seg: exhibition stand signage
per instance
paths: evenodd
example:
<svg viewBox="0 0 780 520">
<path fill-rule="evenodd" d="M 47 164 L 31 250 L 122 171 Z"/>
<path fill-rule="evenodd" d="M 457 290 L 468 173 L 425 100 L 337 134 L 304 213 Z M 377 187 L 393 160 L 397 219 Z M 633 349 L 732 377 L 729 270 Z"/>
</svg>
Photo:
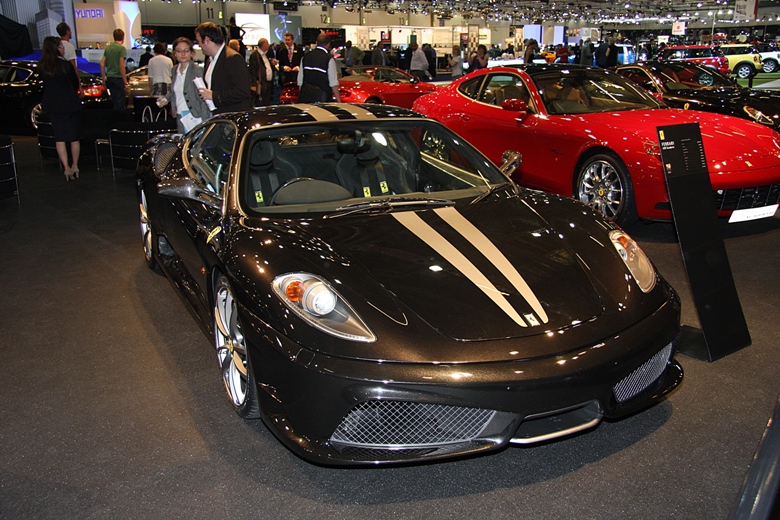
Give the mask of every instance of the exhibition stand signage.
<svg viewBox="0 0 780 520">
<path fill-rule="evenodd" d="M 733 279 L 718 220 L 700 129 L 698 123 L 657 127 L 662 162 L 675 226 L 691 291 L 701 326 L 701 334 L 696 337 L 684 334 L 679 351 L 690 356 L 709 361 L 716 360 L 749 345 L 751 340 Z"/>
</svg>

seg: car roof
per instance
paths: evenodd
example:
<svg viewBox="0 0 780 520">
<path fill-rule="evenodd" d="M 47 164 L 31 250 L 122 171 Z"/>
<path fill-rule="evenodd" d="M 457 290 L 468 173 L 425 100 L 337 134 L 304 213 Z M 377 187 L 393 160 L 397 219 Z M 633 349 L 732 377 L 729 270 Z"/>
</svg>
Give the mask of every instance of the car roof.
<svg viewBox="0 0 780 520">
<path fill-rule="evenodd" d="M 230 120 L 245 128 L 312 123 L 333 122 L 366 121 L 373 122 L 386 119 L 411 118 L 428 119 L 412 110 L 386 105 L 366 104 L 324 103 L 322 104 L 304 104 L 282 105 L 255 108 L 249 111 L 228 113 L 217 116 L 213 120 Z"/>
<path fill-rule="evenodd" d="M 18 66 L 32 68 L 36 68 L 39 62 L 32 60 L 0 60 L 0 65 L 7 66 Z"/>
<path fill-rule="evenodd" d="M 664 50 L 671 49 L 679 49 L 700 48 L 709 48 L 713 47 L 712 45 L 698 44 L 694 45 L 678 45 L 668 46 L 664 47 Z"/>
</svg>

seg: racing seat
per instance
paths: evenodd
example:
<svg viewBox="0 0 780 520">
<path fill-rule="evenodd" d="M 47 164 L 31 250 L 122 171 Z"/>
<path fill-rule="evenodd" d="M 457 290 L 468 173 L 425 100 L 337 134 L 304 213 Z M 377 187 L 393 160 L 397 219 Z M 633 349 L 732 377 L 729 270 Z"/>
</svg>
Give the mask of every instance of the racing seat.
<svg viewBox="0 0 780 520">
<path fill-rule="evenodd" d="M 250 207 L 258 207 L 268 205 L 272 196 L 280 186 L 291 179 L 301 176 L 300 168 L 293 163 L 279 156 L 276 143 L 265 141 L 259 141 L 253 146 L 250 158 L 249 173 L 249 192 L 247 197 Z"/>
<path fill-rule="evenodd" d="M 339 161 L 336 167 L 336 173 L 340 184 L 356 197 L 370 197 L 390 193 L 390 190 L 385 170 L 385 166 L 380 159 L 378 151 L 373 146 L 356 153 L 345 153 Z"/>
</svg>

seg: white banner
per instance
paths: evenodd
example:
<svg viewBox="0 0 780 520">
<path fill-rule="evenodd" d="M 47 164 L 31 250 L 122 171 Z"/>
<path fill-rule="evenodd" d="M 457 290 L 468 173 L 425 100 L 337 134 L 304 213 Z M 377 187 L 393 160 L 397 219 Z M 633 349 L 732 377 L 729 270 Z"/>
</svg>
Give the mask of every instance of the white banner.
<svg viewBox="0 0 780 520">
<path fill-rule="evenodd" d="M 681 22 L 677 21 L 679 22 L 674 22 L 672 28 L 672 35 L 685 35 L 686 28 L 686 24 L 685 22 Z"/>
<path fill-rule="evenodd" d="M 757 0 L 736 0 L 734 10 L 734 20 L 748 20 L 757 18 Z"/>
</svg>

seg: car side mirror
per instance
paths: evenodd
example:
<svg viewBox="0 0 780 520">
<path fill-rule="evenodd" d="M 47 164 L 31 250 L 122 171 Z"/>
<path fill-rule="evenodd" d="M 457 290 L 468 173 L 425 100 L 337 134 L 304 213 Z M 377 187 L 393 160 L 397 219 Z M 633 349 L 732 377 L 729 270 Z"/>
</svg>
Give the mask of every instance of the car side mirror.
<svg viewBox="0 0 780 520">
<path fill-rule="evenodd" d="M 222 206 L 222 198 L 210 191 L 204 189 L 193 178 L 182 178 L 162 181 L 157 185 L 159 195 L 174 198 L 189 200 L 201 203 L 214 210 L 221 210 Z"/>
<path fill-rule="evenodd" d="M 520 112 L 527 113 L 529 110 L 528 104 L 524 101 L 520 99 L 515 98 L 511 99 L 505 99 L 501 105 L 502 109 L 509 111 L 516 112 Z"/>
<path fill-rule="evenodd" d="M 509 177 L 521 166 L 522 160 L 522 155 L 518 152 L 514 150 L 506 150 L 502 155 L 502 163 L 500 167 L 501 172 L 506 176 Z"/>
<path fill-rule="evenodd" d="M 411 79 L 411 84 L 416 84 L 420 82 L 420 78 L 416 76 L 413 76 L 412 81 Z"/>
</svg>

